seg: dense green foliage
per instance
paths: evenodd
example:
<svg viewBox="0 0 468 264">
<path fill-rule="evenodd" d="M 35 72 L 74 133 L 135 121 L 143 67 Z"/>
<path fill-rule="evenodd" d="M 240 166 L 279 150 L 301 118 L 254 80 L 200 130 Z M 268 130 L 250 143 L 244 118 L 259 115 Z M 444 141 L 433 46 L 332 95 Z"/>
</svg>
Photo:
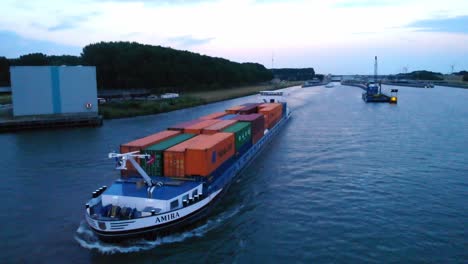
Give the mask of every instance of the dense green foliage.
<svg viewBox="0 0 468 264">
<path fill-rule="evenodd" d="M 97 76 L 98 88 L 115 89 L 125 89 L 140 88 L 155 89 L 161 93 L 176 90 L 168 87 L 176 87 L 178 91 L 195 91 L 263 82 L 273 79 L 272 73 L 261 64 L 253 63 L 237 63 L 225 59 L 211 57 L 190 52 L 157 46 L 145 45 L 134 42 L 101 42 L 84 47 L 80 57 L 67 55 L 59 56 L 50 56 L 40 53 L 27 54 L 15 59 L 8 60 L 0 58 L 0 83 L 9 84 L 9 77 L 3 76 L 4 72 L 9 75 L 8 70 L 3 72 L 2 67 L 7 64 L 14 66 L 69 65 L 86 65 L 97 66 Z"/>
<path fill-rule="evenodd" d="M 414 71 L 410 73 L 405 74 L 403 73 L 397 74 L 397 79 L 401 79 L 420 80 L 435 80 L 433 81 L 443 80 L 443 75 L 440 73 L 428 71 L 422 70 L 424 71 Z"/>
<path fill-rule="evenodd" d="M 32 53 L 30 54 L 23 55 L 16 59 L 10 59 L 10 64 L 13 66 L 45 66 L 49 65 L 58 66 L 65 65 L 70 66 L 74 66 L 82 64 L 81 57 L 68 55 L 56 56 L 54 55 L 50 56 L 40 53 Z"/>
<path fill-rule="evenodd" d="M 280 68 L 278 69 L 272 69 L 273 75 L 277 78 L 278 78 L 282 80 L 295 81 L 301 81 L 312 80 L 315 76 L 316 78 L 315 72 L 313 68 Z"/>
<path fill-rule="evenodd" d="M 7 58 L 3 57 L 0 57 L 0 87 L 3 86 L 10 86 L 10 78 L 9 69 L 10 63 Z"/>
<path fill-rule="evenodd" d="M 11 94 L 0 94 L 0 104 L 10 104 L 12 103 L 12 99 Z"/>
<path fill-rule="evenodd" d="M 93 65 L 97 66 L 98 86 L 108 88 L 149 88 L 176 87 L 192 91 L 207 88 L 214 88 L 266 81 L 272 78 L 271 73 L 260 64 L 248 63 L 236 63 L 220 58 L 214 58 L 186 51 L 180 51 L 169 48 L 141 44 L 133 42 L 103 42 L 89 45 L 83 48 L 82 58 L 84 65 Z"/>
<path fill-rule="evenodd" d="M 468 73 L 465 73 L 463 76 L 463 81 L 468 82 Z"/>
<path fill-rule="evenodd" d="M 463 71 L 452 73 L 456 75 L 464 76 L 468 74 L 468 71 L 464 70 L 461 70 Z"/>
</svg>

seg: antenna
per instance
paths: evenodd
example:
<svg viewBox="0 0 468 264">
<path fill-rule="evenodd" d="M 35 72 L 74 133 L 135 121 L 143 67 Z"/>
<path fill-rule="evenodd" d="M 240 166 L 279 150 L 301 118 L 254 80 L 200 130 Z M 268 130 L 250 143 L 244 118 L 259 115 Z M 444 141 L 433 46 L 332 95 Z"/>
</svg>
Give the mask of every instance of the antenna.
<svg viewBox="0 0 468 264">
<path fill-rule="evenodd" d="M 451 66 L 451 74 L 455 73 L 454 72 L 454 68 L 455 66 L 453 63 Z"/>
<path fill-rule="evenodd" d="M 274 52 L 272 52 L 271 66 L 272 70 L 274 67 Z"/>
<path fill-rule="evenodd" d="M 378 82 L 377 81 L 378 67 L 377 56 L 375 56 L 374 71 L 374 82 Z"/>
</svg>

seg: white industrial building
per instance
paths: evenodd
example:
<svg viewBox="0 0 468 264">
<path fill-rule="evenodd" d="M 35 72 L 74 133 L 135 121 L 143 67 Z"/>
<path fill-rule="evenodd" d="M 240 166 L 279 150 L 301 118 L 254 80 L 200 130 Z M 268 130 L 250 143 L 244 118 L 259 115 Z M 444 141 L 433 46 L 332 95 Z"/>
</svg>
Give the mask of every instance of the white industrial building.
<svg viewBox="0 0 468 264">
<path fill-rule="evenodd" d="M 16 66 L 10 68 L 13 109 L 13 116 L 50 115 L 63 115 L 76 114 L 97 115 L 98 111 L 97 96 L 96 69 L 94 66 Z"/>
</svg>

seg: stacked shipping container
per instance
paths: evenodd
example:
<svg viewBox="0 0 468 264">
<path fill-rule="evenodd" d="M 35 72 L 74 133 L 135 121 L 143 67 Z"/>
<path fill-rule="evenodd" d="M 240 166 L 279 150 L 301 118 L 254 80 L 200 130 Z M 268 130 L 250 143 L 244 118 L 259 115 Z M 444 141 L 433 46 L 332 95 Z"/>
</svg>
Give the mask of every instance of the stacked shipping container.
<svg viewBox="0 0 468 264">
<path fill-rule="evenodd" d="M 252 140 L 252 144 L 254 144 L 263 137 L 265 128 L 265 119 L 263 114 L 250 114 L 248 115 L 239 115 L 234 118 L 234 120 L 242 121 L 251 123 Z"/>
<path fill-rule="evenodd" d="M 206 138 L 193 144 L 187 148 L 186 157 L 186 175 L 192 175 L 207 176 L 227 160 L 235 154 L 235 143 L 234 136 L 229 133 L 219 133 L 212 135 L 207 135 Z"/>
<path fill-rule="evenodd" d="M 215 134 L 228 127 L 236 123 L 238 121 L 234 120 L 220 120 L 220 122 L 205 128 L 202 130 L 202 134 Z"/>
<path fill-rule="evenodd" d="M 184 132 L 186 133 L 201 134 L 202 130 L 205 128 L 215 124 L 221 121 L 222 120 L 212 119 L 210 120 L 202 120 L 202 121 L 192 125 L 188 126 L 185 129 L 184 127 Z"/>
<path fill-rule="evenodd" d="M 194 175 L 203 176 L 207 176 L 224 162 L 234 155 L 235 151 L 235 143 L 233 134 L 229 133 L 218 133 L 211 135 L 199 135 L 182 143 L 168 149 L 164 152 L 164 175 L 171 177 L 182 177 Z"/>
<path fill-rule="evenodd" d="M 251 134 L 252 136 L 251 129 L 251 124 L 248 122 L 237 122 L 237 123 L 224 129 L 223 132 L 232 133 L 234 134 L 236 151 L 239 152 L 240 149 L 247 143 L 251 143 Z"/>
<path fill-rule="evenodd" d="M 146 160 L 145 158 L 141 160 L 140 164 L 149 176 L 162 176 L 164 171 L 164 151 L 169 148 L 181 143 L 192 138 L 197 135 L 193 134 L 180 134 L 170 138 L 142 150 L 141 152 L 145 154 L 149 154 L 150 158 Z"/>
<path fill-rule="evenodd" d="M 265 128 L 271 129 L 281 118 L 282 116 L 282 104 L 276 103 L 269 103 L 267 104 L 263 104 L 259 106 L 259 110 L 258 112 L 264 115 L 265 119 Z"/>
<path fill-rule="evenodd" d="M 203 121 L 205 120 L 196 119 L 198 120 L 193 120 L 177 124 L 172 126 L 167 129 L 170 130 L 178 130 L 182 131 L 186 128 L 190 126 L 194 125 Z"/>
<path fill-rule="evenodd" d="M 236 114 L 229 114 L 220 118 L 218 119 L 223 120 L 230 120 L 237 116 Z"/>
<path fill-rule="evenodd" d="M 227 113 L 232 114 L 237 114 L 239 111 L 240 110 L 245 107 L 243 106 L 234 106 L 232 107 L 231 107 L 225 110 Z"/>
<path fill-rule="evenodd" d="M 126 153 L 134 151 L 140 151 L 147 147 L 148 147 L 169 138 L 179 135 L 182 132 L 178 131 L 174 131 L 166 130 L 146 137 L 129 142 L 120 146 L 120 153 Z M 129 162 L 127 162 L 127 170 L 121 170 L 121 176 L 129 176 L 137 173 L 137 172 L 133 165 Z M 139 162 L 139 160 L 137 157 L 136 161 Z"/>
<path fill-rule="evenodd" d="M 227 112 L 215 112 L 217 113 L 214 113 L 198 118 L 204 120 L 214 119 L 218 119 L 228 114 Z"/>
<path fill-rule="evenodd" d="M 224 112 L 219 112 L 204 116 L 197 120 L 189 121 L 172 126 L 168 130 L 134 141 L 121 145 L 121 154 L 137 150 L 150 155 L 151 159 L 138 161 L 150 176 L 186 177 L 191 176 L 201 176 L 205 177 L 210 175 L 219 174 L 219 170 L 225 167 L 237 157 L 245 152 L 263 137 L 265 129 L 273 127 L 285 113 L 287 104 L 271 103 L 265 104 L 246 104 L 229 108 Z M 136 171 L 131 164 L 127 163 L 128 171 L 123 171 L 122 175 L 134 175 Z"/>
</svg>

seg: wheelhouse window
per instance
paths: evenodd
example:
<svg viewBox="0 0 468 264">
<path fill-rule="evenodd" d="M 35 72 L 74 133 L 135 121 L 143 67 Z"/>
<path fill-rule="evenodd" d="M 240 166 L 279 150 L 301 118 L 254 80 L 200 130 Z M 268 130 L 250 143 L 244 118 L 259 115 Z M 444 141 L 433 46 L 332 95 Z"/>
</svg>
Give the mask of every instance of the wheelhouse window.
<svg viewBox="0 0 468 264">
<path fill-rule="evenodd" d="M 192 197 L 195 198 L 195 196 L 199 195 L 198 194 L 198 189 L 195 189 L 192 194 Z"/>
<path fill-rule="evenodd" d="M 170 205 L 170 209 L 172 210 L 179 207 L 179 200 L 177 199 L 172 201 L 171 201 Z"/>
</svg>

